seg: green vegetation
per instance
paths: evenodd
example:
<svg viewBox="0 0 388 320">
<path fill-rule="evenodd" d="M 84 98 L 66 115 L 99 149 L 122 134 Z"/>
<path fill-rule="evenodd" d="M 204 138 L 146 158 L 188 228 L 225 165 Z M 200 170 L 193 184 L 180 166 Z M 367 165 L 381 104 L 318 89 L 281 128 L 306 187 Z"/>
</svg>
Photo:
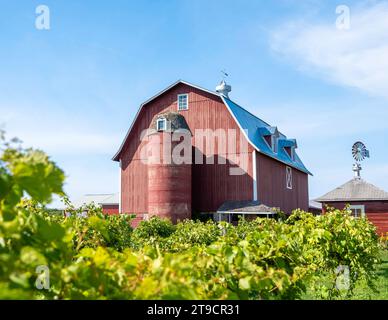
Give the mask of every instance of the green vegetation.
<svg viewBox="0 0 388 320">
<path fill-rule="evenodd" d="M 348 212 L 335 210 L 323 216 L 315 217 L 307 212 L 297 211 L 286 220 L 258 219 L 250 222 L 242 220 L 237 227 L 227 223 L 184 221 L 174 226 L 168 221 L 155 218 L 142 222 L 134 231 L 130 226 L 131 215 L 110 216 L 102 214 L 100 209 L 92 206 L 75 209 L 65 200 L 68 205 L 67 216 L 50 213 L 45 207 L 54 193 L 64 196 L 62 189 L 65 174 L 42 151 L 26 150 L 3 142 L 0 160 L 0 299 L 298 299 L 306 297 L 330 299 L 357 297 L 361 287 L 370 292 L 386 277 L 387 269 L 376 269 L 382 247 L 376 235 L 374 226 L 364 219 L 354 219 Z M 335 270 L 340 265 L 348 267 L 348 286 L 345 293 L 338 284 L 341 275 Z"/>
<path fill-rule="evenodd" d="M 388 250 L 381 250 L 380 255 L 380 261 L 376 268 L 374 286 L 373 288 L 369 287 L 366 281 L 364 280 L 359 281 L 355 286 L 353 294 L 351 296 L 347 296 L 347 292 L 343 291 L 338 297 L 343 299 L 366 300 L 388 300 Z M 310 287 L 304 295 L 302 295 L 302 299 L 316 299 L 318 298 Z M 321 280 L 327 283 L 326 277 L 322 275 Z"/>
<path fill-rule="evenodd" d="M 365 299 L 388 300 L 388 251 L 381 251 L 381 261 L 377 268 L 376 273 L 377 279 L 376 277 L 375 285 L 377 290 L 375 291 L 370 290 L 370 289 L 365 282 L 361 282 L 360 284 L 356 286 L 354 294 L 353 299 Z"/>
</svg>

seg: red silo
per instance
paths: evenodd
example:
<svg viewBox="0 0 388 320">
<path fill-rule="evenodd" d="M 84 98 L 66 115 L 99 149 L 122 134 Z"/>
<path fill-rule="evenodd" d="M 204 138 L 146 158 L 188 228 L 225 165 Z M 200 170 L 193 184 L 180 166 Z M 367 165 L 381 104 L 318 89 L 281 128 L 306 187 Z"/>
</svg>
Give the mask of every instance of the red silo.
<svg viewBox="0 0 388 320">
<path fill-rule="evenodd" d="M 156 216 L 169 219 L 175 223 L 179 220 L 182 220 L 191 218 L 192 191 L 192 165 L 191 167 L 192 155 L 191 134 L 183 116 L 177 113 L 170 112 L 158 115 L 153 119 L 148 137 L 148 149 L 151 153 L 148 157 L 148 211 L 149 217 Z"/>
</svg>

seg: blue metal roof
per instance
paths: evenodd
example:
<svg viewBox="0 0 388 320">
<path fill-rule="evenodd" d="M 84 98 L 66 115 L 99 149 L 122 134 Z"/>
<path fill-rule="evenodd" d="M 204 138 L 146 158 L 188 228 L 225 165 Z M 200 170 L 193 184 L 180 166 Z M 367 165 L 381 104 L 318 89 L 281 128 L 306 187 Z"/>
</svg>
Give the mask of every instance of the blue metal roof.
<svg viewBox="0 0 388 320">
<path fill-rule="evenodd" d="M 277 131 L 275 127 L 270 126 L 269 124 L 258 118 L 226 97 L 222 97 L 225 103 L 232 113 L 242 129 L 246 131 L 249 141 L 255 146 L 259 152 L 275 159 L 299 170 L 308 174 L 312 175 L 304 165 L 295 151 L 294 154 L 294 160 L 290 157 L 284 148 L 287 147 L 297 147 L 296 139 L 287 139 L 287 137 L 279 132 L 277 152 L 274 152 L 270 146 L 266 142 L 264 138 L 265 135 L 273 134 Z"/>
</svg>

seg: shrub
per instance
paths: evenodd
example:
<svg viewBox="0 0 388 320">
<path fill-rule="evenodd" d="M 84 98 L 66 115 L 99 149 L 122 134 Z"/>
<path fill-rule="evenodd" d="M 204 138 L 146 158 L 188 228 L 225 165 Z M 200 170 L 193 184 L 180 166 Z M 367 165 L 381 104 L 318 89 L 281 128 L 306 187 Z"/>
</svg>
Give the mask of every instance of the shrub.
<svg viewBox="0 0 388 320">
<path fill-rule="evenodd" d="M 356 219 L 346 211 L 335 210 L 322 216 L 315 217 L 311 214 L 298 210 L 285 221 L 280 220 L 260 218 L 250 222 L 243 220 L 236 227 L 226 222 L 216 223 L 212 222 L 184 221 L 175 226 L 169 221 L 156 218 L 141 222 L 138 228 L 132 232 L 129 215 L 108 216 L 102 214 L 101 209 L 91 206 L 76 209 L 69 207 L 67 217 L 50 213 L 45 207 L 54 193 L 62 195 L 63 173 L 43 152 L 16 148 L 4 143 L 0 164 L 0 298 L 51 299 L 299 299 L 310 285 L 321 298 L 334 298 L 341 295 L 341 290 L 336 286 L 338 278 L 336 268 L 341 265 L 348 266 L 350 286 L 346 294 L 350 296 L 356 283 L 363 279 L 373 288 L 375 265 L 378 261 L 380 245 L 373 225 L 365 219 Z M 43 274 L 37 274 L 36 267 L 49 267 L 49 289 L 38 289 L 37 284 L 47 283 Z M 322 275 L 327 276 L 327 281 L 320 283 Z"/>
<path fill-rule="evenodd" d="M 137 228 L 134 230 L 131 241 L 133 247 L 137 249 L 149 244 L 156 243 L 163 241 L 163 239 L 168 237 L 175 231 L 176 227 L 169 220 L 165 219 L 161 219 L 157 217 L 151 217 L 149 220 L 141 221 Z"/>
</svg>

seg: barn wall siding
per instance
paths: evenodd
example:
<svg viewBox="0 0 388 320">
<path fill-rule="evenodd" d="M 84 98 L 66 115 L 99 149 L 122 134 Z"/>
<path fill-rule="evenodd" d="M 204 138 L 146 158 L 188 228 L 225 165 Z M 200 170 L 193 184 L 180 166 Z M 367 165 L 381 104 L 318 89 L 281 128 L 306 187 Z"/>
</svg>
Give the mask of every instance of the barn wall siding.
<svg viewBox="0 0 388 320">
<path fill-rule="evenodd" d="M 118 205 L 112 204 L 114 205 L 102 205 L 102 210 L 104 214 L 118 214 L 119 212 L 119 205 Z"/>
<path fill-rule="evenodd" d="M 149 127 L 153 118 L 157 114 L 169 111 L 177 112 L 177 95 L 183 93 L 189 93 L 189 110 L 179 111 L 185 118 L 190 130 L 201 129 L 235 129 L 237 134 L 236 139 L 240 141 L 240 130 L 220 98 L 184 84 L 180 84 L 160 96 L 143 107 L 121 153 L 122 163 L 121 188 L 122 212 L 142 214 L 148 212 L 148 171 L 145 159 L 141 159 L 140 151 L 145 142 L 140 142 L 141 131 Z M 214 165 L 192 165 L 193 195 L 193 210 L 204 212 L 215 211 L 225 200 L 252 200 L 253 191 L 252 174 L 252 148 L 249 144 L 247 152 L 248 162 L 248 169 L 246 175 L 232 176 L 228 174 L 230 165 L 217 165 L 217 156 Z M 193 136 L 192 145 L 198 149 L 200 145 Z M 230 160 L 231 155 L 227 153 L 218 155 Z M 206 157 L 210 156 L 205 149 L 198 150 Z M 239 143 L 237 143 L 237 155 L 240 155 Z M 216 142 L 215 151 L 218 146 Z"/>
<path fill-rule="evenodd" d="M 259 153 L 257 153 L 257 160 L 256 160 L 258 184 L 258 200 L 268 206 L 274 207 L 278 207 L 284 212 L 289 214 L 295 209 L 299 208 L 308 212 L 308 201 L 309 197 L 308 192 L 308 175 L 296 169 L 292 169 L 292 189 L 287 189 L 286 184 L 286 165 L 273 159 Z"/>
</svg>

